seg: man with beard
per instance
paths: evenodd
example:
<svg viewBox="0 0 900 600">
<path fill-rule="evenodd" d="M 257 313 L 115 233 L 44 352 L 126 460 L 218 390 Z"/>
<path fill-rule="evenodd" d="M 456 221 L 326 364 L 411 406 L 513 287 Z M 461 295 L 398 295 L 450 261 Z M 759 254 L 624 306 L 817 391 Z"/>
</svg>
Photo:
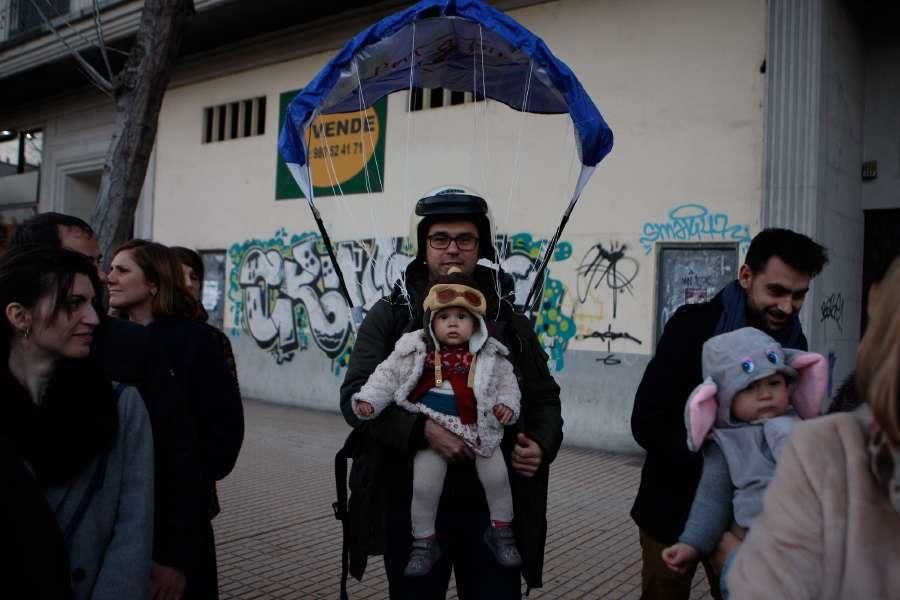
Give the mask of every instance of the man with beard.
<svg viewBox="0 0 900 600">
<path fill-rule="evenodd" d="M 784 229 L 765 229 L 753 239 L 737 279 L 728 285 L 709 302 L 681 306 L 666 324 L 654 357 L 649 363 L 636 393 L 631 422 L 634 439 L 647 451 L 638 494 L 630 514 L 639 527 L 642 552 L 642 599 L 689 599 L 694 569 L 682 575 L 669 570 L 661 556 L 663 549 L 676 541 L 687 519 L 701 474 L 702 456 L 688 449 L 684 413 L 685 404 L 691 392 L 701 381 L 701 358 L 703 344 L 711 337 L 747 326 L 764 330 L 784 347 L 808 350 L 808 345 L 797 316 L 813 279 L 828 261 L 824 248 L 806 236 Z M 703 561 L 714 596 L 718 597 L 717 580 L 709 563 Z"/>
<path fill-rule="evenodd" d="M 489 208 L 485 198 L 457 185 L 437 189 L 416 202 L 414 237 L 418 255 L 406 268 L 404 283 L 397 282 L 391 295 L 373 305 L 359 330 L 341 392 L 341 411 L 360 441 L 353 454 L 351 476 L 349 569 L 359 579 L 368 554 L 383 554 L 391 600 L 444 600 L 453 571 L 460 599 L 519 600 L 522 578 L 529 587 L 541 587 L 547 529 L 546 515 L 550 465 L 559 450 L 563 436 L 559 387 L 549 371 L 546 356 L 528 319 L 512 307 L 513 281 L 507 276 L 477 262 L 481 259 L 497 263 Z M 483 540 L 491 519 L 484 492 L 478 478 L 472 449 L 458 436 L 425 416 L 391 405 L 372 421 L 361 422 L 352 411 L 352 399 L 405 333 L 423 328 L 423 302 L 431 282 L 455 268 L 473 279 L 485 293 L 488 332 L 506 347 L 521 390 L 521 417 L 515 425 L 507 427 L 500 447 L 507 461 L 515 514 L 513 530 L 523 563 L 521 568 L 501 567 Z M 407 577 L 403 572 L 411 551 L 411 507 L 414 455 L 428 447 L 449 463 L 436 518 L 436 534 L 442 552 L 431 572 L 421 577 Z"/>
</svg>

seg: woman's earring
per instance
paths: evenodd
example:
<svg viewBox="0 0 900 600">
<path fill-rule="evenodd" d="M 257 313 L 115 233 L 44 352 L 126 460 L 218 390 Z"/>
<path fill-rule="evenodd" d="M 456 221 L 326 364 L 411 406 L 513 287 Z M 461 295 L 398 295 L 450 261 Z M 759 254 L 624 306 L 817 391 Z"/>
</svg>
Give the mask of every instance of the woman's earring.
<svg viewBox="0 0 900 600">
<path fill-rule="evenodd" d="M 30 336 L 31 333 L 30 328 L 28 328 L 26 327 L 23 333 L 23 336 L 25 340 L 28 340 Z"/>
</svg>

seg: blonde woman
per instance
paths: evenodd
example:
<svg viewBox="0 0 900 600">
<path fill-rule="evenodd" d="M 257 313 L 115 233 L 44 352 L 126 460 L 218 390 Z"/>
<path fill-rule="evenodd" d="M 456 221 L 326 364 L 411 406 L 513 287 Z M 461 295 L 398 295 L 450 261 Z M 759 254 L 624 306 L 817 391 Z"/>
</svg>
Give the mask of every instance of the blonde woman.
<svg viewBox="0 0 900 600">
<path fill-rule="evenodd" d="M 781 456 L 775 478 L 765 498 L 764 510 L 746 539 L 727 560 L 725 577 L 731 595 L 736 598 L 897 598 L 900 588 L 900 510 L 900 310 L 900 259 L 895 260 L 877 289 L 869 326 L 860 346 L 857 373 L 858 392 L 867 402 L 854 413 L 832 415 L 799 425 Z"/>
</svg>

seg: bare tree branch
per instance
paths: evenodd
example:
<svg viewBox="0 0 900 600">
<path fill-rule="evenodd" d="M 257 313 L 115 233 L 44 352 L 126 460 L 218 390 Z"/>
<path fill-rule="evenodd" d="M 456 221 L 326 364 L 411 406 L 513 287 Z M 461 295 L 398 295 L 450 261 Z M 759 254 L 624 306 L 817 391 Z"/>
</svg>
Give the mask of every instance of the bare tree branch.
<svg viewBox="0 0 900 600">
<path fill-rule="evenodd" d="M 104 41 L 101 13 L 99 4 L 99 0 L 94 0 L 93 4 L 94 16 L 94 22 L 97 36 L 99 43 L 99 47 L 103 60 L 105 64 L 110 81 L 113 81 L 115 76 L 112 69 L 106 49 L 105 39 Z"/>
<path fill-rule="evenodd" d="M 36 0 L 30 0 L 31 4 L 45 23 L 51 30 L 60 42 L 62 43 L 85 72 L 91 82 L 101 91 L 110 97 L 114 97 L 114 88 L 112 82 L 103 77 L 88 61 L 84 59 L 78 51 L 71 46 L 41 9 Z"/>
</svg>

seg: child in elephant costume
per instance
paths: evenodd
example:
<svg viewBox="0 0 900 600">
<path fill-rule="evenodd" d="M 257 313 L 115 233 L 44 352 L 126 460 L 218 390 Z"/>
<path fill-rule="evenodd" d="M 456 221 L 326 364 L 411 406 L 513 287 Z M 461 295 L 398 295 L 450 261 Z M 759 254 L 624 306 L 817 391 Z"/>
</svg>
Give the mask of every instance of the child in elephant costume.
<svg viewBox="0 0 900 600">
<path fill-rule="evenodd" d="M 663 550 L 663 559 L 672 571 L 684 572 L 701 557 L 712 553 L 723 534 L 732 524 L 732 515 L 739 538 L 762 511 L 763 493 L 773 478 L 779 454 L 798 420 L 816 417 L 826 396 L 827 378 L 827 363 L 822 355 L 784 348 L 769 336 L 757 329 L 747 327 L 711 338 L 703 345 L 702 360 L 704 380 L 691 394 L 685 408 L 688 447 L 695 452 L 702 450 L 704 454 L 703 473 L 689 516 L 678 542 Z"/>
<path fill-rule="evenodd" d="M 503 426 L 516 422 L 520 409 L 520 391 L 512 365 L 506 358 L 507 348 L 489 335 L 484 321 L 486 298 L 468 276 L 452 271 L 432 284 L 424 301 L 424 328 L 404 335 L 398 340 L 392 353 L 377 368 L 352 400 L 353 411 L 362 419 L 374 419 L 392 402 L 412 412 L 421 412 L 465 441 L 475 454 L 475 465 L 487 499 L 492 525 L 485 532 L 484 539 L 499 563 L 506 567 L 521 567 L 521 558 L 515 545 L 512 527 L 513 505 L 506 463 L 498 448 L 503 436 Z M 413 464 L 412 533 L 414 540 L 405 573 L 408 577 L 426 575 L 441 556 L 435 533 L 435 521 L 447 468 L 446 462 L 431 447 L 416 453 Z"/>
</svg>

